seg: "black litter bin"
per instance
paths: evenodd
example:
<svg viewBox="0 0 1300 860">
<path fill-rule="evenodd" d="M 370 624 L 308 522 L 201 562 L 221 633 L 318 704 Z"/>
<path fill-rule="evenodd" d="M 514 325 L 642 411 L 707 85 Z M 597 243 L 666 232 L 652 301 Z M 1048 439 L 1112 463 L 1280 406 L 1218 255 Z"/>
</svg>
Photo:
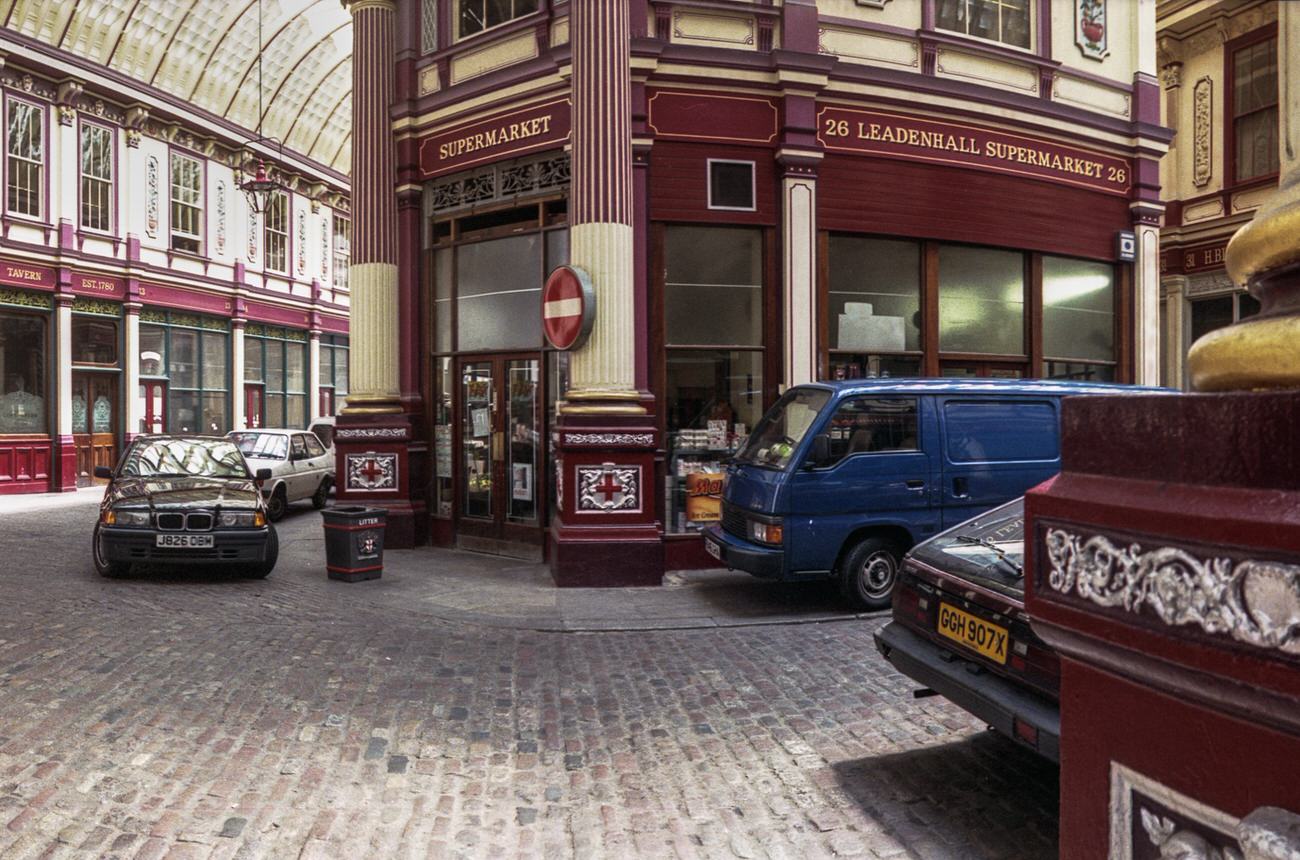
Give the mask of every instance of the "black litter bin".
<svg viewBox="0 0 1300 860">
<path fill-rule="evenodd" d="M 386 511 L 381 508 L 369 508 L 358 506 L 341 506 L 322 510 L 325 534 L 326 564 L 329 578 L 350 582 L 381 578 L 382 571 L 384 530 L 386 526 Z"/>
</svg>

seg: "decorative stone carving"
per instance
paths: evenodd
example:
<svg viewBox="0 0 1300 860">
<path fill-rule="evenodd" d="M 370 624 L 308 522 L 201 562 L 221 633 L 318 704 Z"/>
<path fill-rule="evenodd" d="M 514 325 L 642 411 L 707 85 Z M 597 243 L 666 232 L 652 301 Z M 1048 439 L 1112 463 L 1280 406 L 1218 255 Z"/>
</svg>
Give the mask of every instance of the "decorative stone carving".
<svg viewBox="0 0 1300 860">
<path fill-rule="evenodd" d="M 604 463 L 598 466 L 579 466 L 575 468 L 577 488 L 576 508 L 579 513 L 639 513 L 641 509 L 640 488 L 641 467 Z"/>
<path fill-rule="evenodd" d="M 250 263 L 256 262 L 258 251 L 258 246 L 259 226 L 257 213 L 250 211 L 248 216 L 247 251 L 247 258 Z"/>
<path fill-rule="evenodd" d="M 650 433 L 564 433 L 564 441 L 565 445 L 616 446 L 620 445 L 627 446 L 650 447 L 654 446 L 654 435 Z"/>
<path fill-rule="evenodd" d="M 1048 528 L 1044 541 L 1049 567 L 1048 586 L 1061 594 L 1073 594 L 1100 607 L 1119 608 L 1134 615 L 1145 609 L 1168 626 L 1196 626 L 1209 635 L 1224 636 L 1263 649 L 1300 656 L 1300 566 L 1271 560 L 1237 560 L 1227 557 L 1202 558 L 1180 547 L 1160 547 L 1148 550 L 1134 542 L 1122 547 L 1104 535 L 1082 536 L 1060 528 Z"/>
<path fill-rule="evenodd" d="M 1171 62 L 1162 68 L 1161 73 L 1161 77 L 1162 83 L 1165 89 L 1172 89 L 1180 87 L 1182 83 L 1182 78 L 1183 64 L 1180 62 Z"/>
<path fill-rule="evenodd" d="M 146 170 L 146 233 L 151 238 L 157 238 L 159 224 L 159 197 L 160 169 L 157 157 L 150 155 L 147 161 Z"/>
<path fill-rule="evenodd" d="M 1203 187 L 1210 182 L 1212 175 L 1212 80 L 1208 75 L 1197 80 L 1193 90 L 1193 182 L 1198 187 Z"/>
<path fill-rule="evenodd" d="M 1109 53 L 1107 27 L 1107 0 L 1075 0 L 1075 16 L 1076 43 L 1084 57 L 1101 62 Z"/>
<path fill-rule="evenodd" d="M 360 454 L 345 454 L 346 490 L 351 491 L 394 491 L 398 489 L 397 483 L 398 455 L 394 453 L 383 453 L 368 452 Z"/>
<path fill-rule="evenodd" d="M 226 185 L 224 181 L 217 181 L 215 194 L 216 200 L 216 221 L 215 250 L 218 255 L 225 254 L 227 231 L 227 196 Z"/>
<path fill-rule="evenodd" d="M 501 166 L 493 166 L 466 174 L 459 174 L 442 180 L 432 186 L 428 193 L 427 204 L 430 213 L 446 211 L 510 196 L 567 188 L 570 181 L 570 166 L 568 156 L 558 156 Z"/>
<path fill-rule="evenodd" d="M 307 235 L 306 212 L 299 208 L 297 215 L 297 241 L 296 256 L 297 272 L 300 277 L 306 275 L 307 243 Z"/>
</svg>

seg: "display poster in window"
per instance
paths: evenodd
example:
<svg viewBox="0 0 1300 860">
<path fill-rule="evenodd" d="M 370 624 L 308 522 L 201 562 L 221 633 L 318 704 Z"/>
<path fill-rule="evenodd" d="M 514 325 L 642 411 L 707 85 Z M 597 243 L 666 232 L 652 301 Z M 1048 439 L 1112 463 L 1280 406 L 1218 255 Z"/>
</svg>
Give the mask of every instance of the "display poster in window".
<svg viewBox="0 0 1300 860">
<path fill-rule="evenodd" d="M 448 478 L 452 476 L 452 429 L 450 424 L 439 424 L 434 427 L 435 449 L 435 468 L 437 477 Z"/>
<path fill-rule="evenodd" d="M 723 477 L 722 472 L 696 472 L 687 475 L 686 482 L 687 493 L 686 512 L 688 522 L 696 523 L 715 522 L 721 520 L 721 504 Z"/>
<path fill-rule="evenodd" d="M 513 500 L 530 501 L 534 498 L 533 491 L 533 466 L 529 464 L 517 464 L 512 465 L 512 496 Z"/>
<path fill-rule="evenodd" d="M 490 434 L 490 411 L 488 407 L 481 408 L 476 408 L 472 410 L 472 421 L 473 435 L 476 437 L 484 437 Z"/>
</svg>

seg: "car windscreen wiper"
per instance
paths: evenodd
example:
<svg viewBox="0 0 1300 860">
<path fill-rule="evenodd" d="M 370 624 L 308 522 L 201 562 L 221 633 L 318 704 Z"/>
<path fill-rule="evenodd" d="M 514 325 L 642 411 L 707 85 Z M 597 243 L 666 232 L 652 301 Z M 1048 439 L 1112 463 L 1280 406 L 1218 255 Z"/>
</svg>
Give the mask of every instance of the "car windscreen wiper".
<svg viewBox="0 0 1300 860">
<path fill-rule="evenodd" d="M 1000 560 L 1013 570 L 1019 577 L 1023 578 L 1023 567 L 1011 558 L 1004 549 L 986 538 L 979 538 L 968 535 L 962 534 L 954 537 L 957 541 L 979 545 L 991 550 L 997 555 Z"/>
</svg>

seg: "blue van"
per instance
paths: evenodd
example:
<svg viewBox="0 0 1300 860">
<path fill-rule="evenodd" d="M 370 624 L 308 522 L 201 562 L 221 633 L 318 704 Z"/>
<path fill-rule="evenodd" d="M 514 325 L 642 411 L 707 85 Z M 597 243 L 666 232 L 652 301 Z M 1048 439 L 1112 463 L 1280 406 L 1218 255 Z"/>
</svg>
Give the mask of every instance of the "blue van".
<svg viewBox="0 0 1300 860">
<path fill-rule="evenodd" d="M 1162 391 L 1134 386 L 1042 380 L 881 379 L 802 384 L 788 390 L 755 426 L 745 447 L 726 468 L 721 520 L 704 531 L 705 550 L 724 565 L 761 577 L 788 581 L 836 578 L 845 597 L 860 609 L 887 607 L 901 558 L 914 544 L 1020 495 L 1060 470 L 1059 434 L 1061 401 L 1064 396 Z"/>
</svg>

